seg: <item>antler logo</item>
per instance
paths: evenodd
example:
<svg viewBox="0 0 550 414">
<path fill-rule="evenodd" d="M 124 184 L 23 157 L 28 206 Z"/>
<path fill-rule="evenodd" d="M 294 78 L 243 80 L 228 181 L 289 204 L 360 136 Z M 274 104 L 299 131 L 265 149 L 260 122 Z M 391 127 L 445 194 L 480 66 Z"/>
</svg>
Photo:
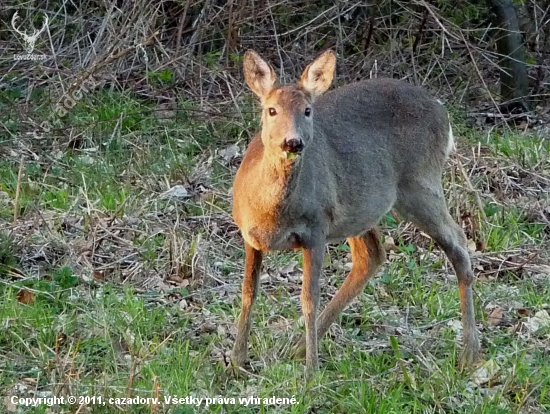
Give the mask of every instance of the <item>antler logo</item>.
<svg viewBox="0 0 550 414">
<path fill-rule="evenodd" d="M 43 25 L 41 29 L 36 31 L 31 35 L 29 35 L 25 32 L 20 31 L 16 26 L 16 22 L 18 18 L 18 12 L 15 12 L 11 21 L 14 31 L 23 37 L 23 40 L 25 44 L 25 49 L 28 55 L 33 52 L 36 41 L 39 35 L 47 28 L 48 24 L 48 16 L 44 14 Z"/>
</svg>

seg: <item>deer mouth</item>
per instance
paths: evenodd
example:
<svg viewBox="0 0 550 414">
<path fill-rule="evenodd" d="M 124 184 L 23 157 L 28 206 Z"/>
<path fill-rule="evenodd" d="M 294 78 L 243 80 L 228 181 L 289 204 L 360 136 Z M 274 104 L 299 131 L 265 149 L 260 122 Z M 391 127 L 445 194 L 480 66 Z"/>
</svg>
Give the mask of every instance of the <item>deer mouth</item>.
<svg viewBox="0 0 550 414">
<path fill-rule="evenodd" d="M 282 154 L 282 158 L 289 159 L 287 160 L 292 160 L 299 156 L 300 155 L 299 153 L 295 153 L 286 151 L 283 151 Z"/>
</svg>

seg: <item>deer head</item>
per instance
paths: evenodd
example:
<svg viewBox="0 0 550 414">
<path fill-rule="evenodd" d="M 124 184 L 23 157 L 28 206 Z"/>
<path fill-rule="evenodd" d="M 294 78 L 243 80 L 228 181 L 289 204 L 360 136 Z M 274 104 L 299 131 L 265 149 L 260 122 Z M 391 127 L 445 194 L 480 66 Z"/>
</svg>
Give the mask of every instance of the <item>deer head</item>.
<svg viewBox="0 0 550 414">
<path fill-rule="evenodd" d="M 34 49 L 35 43 L 39 35 L 47 28 L 48 24 L 48 16 L 44 14 L 43 25 L 41 29 L 36 31 L 31 35 L 29 35 L 25 32 L 20 31 L 16 26 L 16 22 L 18 18 L 18 12 L 15 12 L 12 18 L 12 26 L 15 32 L 22 36 L 25 44 L 25 49 L 27 54 L 32 53 Z"/>
<path fill-rule="evenodd" d="M 276 157 L 292 158 L 301 152 L 313 138 L 313 112 L 312 105 L 316 98 L 323 94 L 329 87 L 333 79 L 335 69 L 336 59 L 334 52 L 329 50 L 322 54 L 305 69 L 298 84 L 283 86 L 276 85 L 276 78 L 274 69 L 254 51 L 250 50 L 245 53 L 244 60 L 244 68 L 245 80 L 253 92 L 260 98 L 262 105 L 262 129 L 261 136 L 265 149 Z"/>
</svg>

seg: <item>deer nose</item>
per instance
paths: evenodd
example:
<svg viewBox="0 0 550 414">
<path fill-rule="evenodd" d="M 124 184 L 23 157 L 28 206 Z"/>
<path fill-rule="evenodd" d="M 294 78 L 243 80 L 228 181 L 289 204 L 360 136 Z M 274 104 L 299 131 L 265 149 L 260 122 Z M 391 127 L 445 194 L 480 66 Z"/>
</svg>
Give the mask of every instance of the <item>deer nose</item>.
<svg viewBox="0 0 550 414">
<path fill-rule="evenodd" d="M 290 153 L 298 153 L 302 151 L 304 146 L 302 140 L 298 138 L 287 138 L 284 143 L 283 146 L 283 150 Z"/>
</svg>

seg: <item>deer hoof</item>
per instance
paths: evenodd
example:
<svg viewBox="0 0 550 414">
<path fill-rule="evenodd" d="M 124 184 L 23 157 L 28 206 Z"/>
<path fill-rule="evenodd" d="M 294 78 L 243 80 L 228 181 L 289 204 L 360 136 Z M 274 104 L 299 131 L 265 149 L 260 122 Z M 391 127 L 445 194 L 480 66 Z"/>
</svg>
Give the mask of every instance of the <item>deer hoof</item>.
<svg viewBox="0 0 550 414">
<path fill-rule="evenodd" d="M 469 369 L 475 365 L 480 359 L 480 355 L 479 346 L 465 346 L 460 355 L 458 362 L 458 367 L 459 371 L 464 371 Z"/>
</svg>

